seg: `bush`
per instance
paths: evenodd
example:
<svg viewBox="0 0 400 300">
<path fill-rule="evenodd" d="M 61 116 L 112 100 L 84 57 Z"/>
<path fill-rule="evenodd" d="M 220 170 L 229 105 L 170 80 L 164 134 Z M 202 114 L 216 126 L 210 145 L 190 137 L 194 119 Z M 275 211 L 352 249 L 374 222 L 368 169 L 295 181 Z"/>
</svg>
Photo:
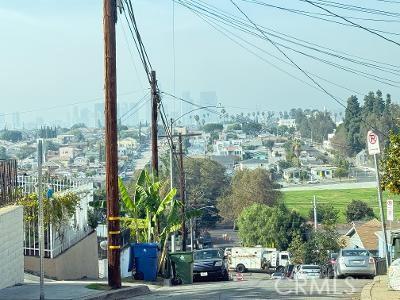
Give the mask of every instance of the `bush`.
<svg viewBox="0 0 400 300">
<path fill-rule="evenodd" d="M 348 205 L 346 211 L 346 218 L 348 222 L 355 221 L 364 220 L 368 220 L 372 219 L 376 216 L 375 215 L 372 208 L 365 202 L 360 200 L 352 200 Z"/>
</svg>

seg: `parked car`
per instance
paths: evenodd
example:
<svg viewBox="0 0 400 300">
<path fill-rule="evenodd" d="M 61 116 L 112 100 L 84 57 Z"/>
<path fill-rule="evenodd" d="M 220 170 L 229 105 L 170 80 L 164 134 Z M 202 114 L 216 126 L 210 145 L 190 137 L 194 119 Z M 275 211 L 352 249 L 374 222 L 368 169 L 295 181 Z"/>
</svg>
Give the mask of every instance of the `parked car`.
<svg viewBox="0 0 400 300">
<path fill-rule="evenodd" d="M 285 274 L 282 272 L 274 272 L 273 274 L 272 272 L 271 279 L 283 279 L 285 278 Z"/>
<path fill-rule="evenodd" d="M 334 278 L 341 278 L 347 276 L 365 276 L 369 278 L 373 278 L 376 275 L 375 260 L 372 255 L 368 250 L 359 248 L 353 249 L 340 249 L 338 256 L 337 261 L 334 268 Z"/>
<path fill-rule="evenodd" d="M 322 277 L 331 279 L 334 278 L 334 268 L 337 261 L 338 253 L 331 253 L 329 258 L 328 262 L 324 264 L 321 268 Z"/>
<path fill-rule="evenodd" d="M 299 280 L 304 280 L 311 279 L 320 278 L 321 274 L 320 266 L 316 265 L 300 265 L 294 276 L 294 279 Z"/>
<path fill-rule="evenodd" d="M 193 276 L 194 281 L 207 280 L 213 280 L 217 279 L 224 280 L 229 280 L 228 266 L 224 255 L 224 251 L 220 249 L 206 249 L 194 251 L 194 255 Z"/>
</svg>

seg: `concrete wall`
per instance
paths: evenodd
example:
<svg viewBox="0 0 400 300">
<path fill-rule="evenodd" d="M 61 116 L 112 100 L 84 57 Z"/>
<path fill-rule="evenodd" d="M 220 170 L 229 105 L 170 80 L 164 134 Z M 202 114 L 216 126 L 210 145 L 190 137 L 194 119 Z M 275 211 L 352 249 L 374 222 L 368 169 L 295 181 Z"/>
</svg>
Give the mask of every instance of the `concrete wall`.
<svg viewBox="0 0 400 300">
<path fill-rule="evenodd" d="M 98 264 L 97 241 L 97 236 L 95 231 L 87 237 L 53 259 L 44 259 L 44 268 L 45 276 L 59 280 L 69 280 L 80 279 L 84 277 L 95 279 L 98 278 Z M 25 270 L 35 273 L 39 273 L 39 257 L 25 256 Z"/>
<path fill-rule="evenodd" d="M 23 244 L 23 206 L 8 206 L 0 209 L 0 285 L 0 289 L 24 282 L 24 267 Z"/>
</svg>

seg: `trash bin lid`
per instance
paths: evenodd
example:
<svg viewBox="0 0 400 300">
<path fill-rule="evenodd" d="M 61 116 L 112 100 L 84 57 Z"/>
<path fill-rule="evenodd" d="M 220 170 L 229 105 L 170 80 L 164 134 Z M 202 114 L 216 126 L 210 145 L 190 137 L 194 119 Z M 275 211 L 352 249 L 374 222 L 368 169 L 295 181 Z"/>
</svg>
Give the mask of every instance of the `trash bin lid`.
<svg viewBox="0 0 400 300">
<path fill-rule="evenodd" d="M 194 259 L 193 256 L 193 252 L 187 252 L 179 251 L 181 252 L 177 252 L 171 253 L 169 254 L 171 261 L 175 262 L 180 262 L 193 263 Z"/>
<path fill-rule="evenodd" d="M 158 244 L 156 243 L 132 243 L 131 246 L 131 255 L 132 253 L 134 257 L 157 257 L 158 253 Z"/>
</svg>

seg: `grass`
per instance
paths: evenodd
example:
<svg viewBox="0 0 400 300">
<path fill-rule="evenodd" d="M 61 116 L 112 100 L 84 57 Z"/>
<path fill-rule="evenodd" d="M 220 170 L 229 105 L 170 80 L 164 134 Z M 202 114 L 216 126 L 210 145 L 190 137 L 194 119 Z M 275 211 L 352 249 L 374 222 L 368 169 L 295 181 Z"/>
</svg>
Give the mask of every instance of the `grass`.
<svg viewBox="0 0 400 300">
<path fill-rule="evenodd" d="M 346 223 L 346 217 L 345 213 L 347 205 L 353 200 L 362 200 L 368 203 L 369 206 L 373 208 L 375 215 L 379 218 L 380 215 L 377 197 L 377 190 L 373 188 L 361 188 L 359 189 L 349 189 L 327 190 L 292 191 L 283 192 L 284 200 L 288 207 L 296 210 L 305 217 L 309 217 L 309 212 L 312 207 L 313 196 L 315 195 L 318 203 L 332 203 L 335 208 L 339 210 L 339 223 Z M 385 213 L 386 215 L 386 199 L 394 199 L 395 219 L 397 221 L 400 217 L 400 196 L 395 195 L 384 192 L 383 195 L 383 204 Z"/>
<path fill-rule="evenodd" d="M 106 284 L 93 283 L 88 285 L 87 284 L 86 288 L 94 290 L 98 290 L 107 291 L 112 289 Z"/>
</svg>

